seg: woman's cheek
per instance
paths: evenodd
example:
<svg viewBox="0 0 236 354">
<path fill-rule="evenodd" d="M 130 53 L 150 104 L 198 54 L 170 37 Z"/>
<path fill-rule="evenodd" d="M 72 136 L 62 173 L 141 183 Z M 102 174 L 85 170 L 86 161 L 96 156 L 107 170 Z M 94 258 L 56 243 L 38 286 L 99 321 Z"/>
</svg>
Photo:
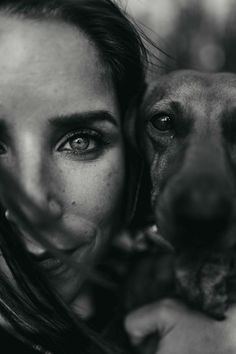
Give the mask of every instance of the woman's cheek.
<svg viewBox="0 0 236 354">
<path fill-rule="evenodd" d="M 119 218 L 121 210 L 121 206 L 124 195 L 123 195 L 125 180 L 125 164 L 123 156 L 123 151 L 117 151 L 112 153 L 106 154 L 101 158 L 95 161 L 81 162 L 74 163 L 70 165 L 69 173 L 64 173 L 65 169 L 61 170 L 60 176 L 61 182 L 61 202 L 63 205 L 63 217 L 70 227 L 75 226 L 80 218 L 86 219 L 89 223 L 93 223 L 95 227 L 103 229 L 112 229 Z"/>
</svg>

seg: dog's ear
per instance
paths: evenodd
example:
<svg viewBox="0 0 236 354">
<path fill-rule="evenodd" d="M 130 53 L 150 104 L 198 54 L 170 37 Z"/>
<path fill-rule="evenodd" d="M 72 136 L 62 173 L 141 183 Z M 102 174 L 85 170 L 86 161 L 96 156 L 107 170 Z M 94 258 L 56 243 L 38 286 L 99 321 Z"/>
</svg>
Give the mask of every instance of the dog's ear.
<svg viewBox="0 0 236 354">
<path fill-rule="evenodd" d="M 132 101 L 125 115 L 124 129 L 124 133 L 126 141 L 127 151 L 127 166 L 128 178 L 127 189 L 126 212 L 126 221 L 128 225 L 132 222 L 136 209 L 137 202 L 139 197 L 139 193 L 141 188 L 144 170 L 144 162 L 140 147 L 138 141 L 140 123 L 139 119 L 139 111 L 141 104 L 143 96 L 146 90 L 146 83 L 145 85 L 136 97 Z"/>
</svg>

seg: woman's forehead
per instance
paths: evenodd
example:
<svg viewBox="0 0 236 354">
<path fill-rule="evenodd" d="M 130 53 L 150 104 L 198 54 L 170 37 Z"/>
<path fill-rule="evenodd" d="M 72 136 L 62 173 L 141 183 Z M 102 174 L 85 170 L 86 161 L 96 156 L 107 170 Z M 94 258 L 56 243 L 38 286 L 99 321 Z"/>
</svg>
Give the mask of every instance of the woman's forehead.
<svg viewBox="0 0 236 354">
<path fill-rule="evenodd" d="M 33 20 L 0 14 L 0 51 L 1 65 L 9 66 L 13 69 L 17 69 L 24 65 L 36 64 L 39 63 L 49 70 L 56 69 L 59 73 L 67 68 L 76 69 L 76 63 L 85 70 L 94 68 L 96 74 L 105 71 L 105 67 L 96 48 L 94 43 L 80 30 L 72 26 L 61 21 L 51 20 Z"/>
<path fill-rule="evenodd" d="M 96 102 L 100 109 L 104 109 L 106 105 L 115 106 L 116 104 L 115 92 L 110 74 L 106 68 L 95 45 L 83 32 L 76 28 L 63 22 L 52 20 L 32 20 L 1 14 L 0 21 L 0 103 L 4 103 L 9 101 L 9 97 L 13 97 L 15 104 L 19 106 L 26 100 L 30 101 L 35 100 L 56 104 L 59 102 L 69 108 L 73 105 L 77 107 L 79 101 L 81 107 L 91 105 Z"/>
</svg>

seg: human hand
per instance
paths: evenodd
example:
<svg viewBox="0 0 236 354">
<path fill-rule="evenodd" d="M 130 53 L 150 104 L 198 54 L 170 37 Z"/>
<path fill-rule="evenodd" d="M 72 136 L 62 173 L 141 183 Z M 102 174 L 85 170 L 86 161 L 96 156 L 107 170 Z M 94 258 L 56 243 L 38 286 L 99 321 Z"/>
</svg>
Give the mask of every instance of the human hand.
<svg viewBox="0 0 236 354">
<path fill-rule="evenodd" d="M 137 353 L 144 354 L 221 354 L 236 354 L 236 306 L 231 306 L 226 313 L 226 319 L 222 321 L 218 321 L 206 316 L 202 313 L 195 311 L 177 301 L 169 299 L 165 299 L 145 306 L 129 314 L 125 321 L 125 327 L 132 343 L 136 349 Z"/>
</svg>

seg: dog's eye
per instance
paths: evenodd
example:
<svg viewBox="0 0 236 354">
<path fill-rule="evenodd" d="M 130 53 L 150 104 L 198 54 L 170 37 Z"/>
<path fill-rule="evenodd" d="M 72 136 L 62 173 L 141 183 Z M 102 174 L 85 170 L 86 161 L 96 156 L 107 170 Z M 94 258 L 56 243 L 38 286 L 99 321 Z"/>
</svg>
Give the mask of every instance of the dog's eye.
<svg viewBox="0 0 236 354">
<path fill-rule="evenodd" d="M 173 122 L 172 118 L 168 115 L 164 113 L 160 113 L 151 118 L 151 122 L 154 127 L 160 131 L 164 132 L 173 129 Z"/>
</svg>

